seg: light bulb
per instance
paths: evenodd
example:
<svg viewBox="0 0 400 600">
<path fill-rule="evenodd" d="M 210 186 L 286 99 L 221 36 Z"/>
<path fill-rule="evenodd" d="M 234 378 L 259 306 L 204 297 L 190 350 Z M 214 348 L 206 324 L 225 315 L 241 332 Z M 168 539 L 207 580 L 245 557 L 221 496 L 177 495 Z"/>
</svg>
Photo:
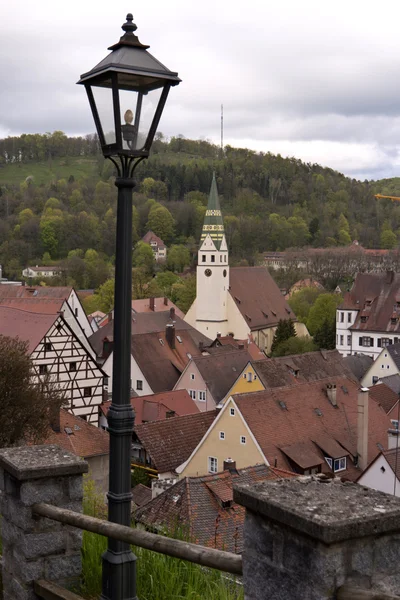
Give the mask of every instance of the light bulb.
<svg viewBox="0 0 400 600">
<path fill-rule="evenodd" d="M 129 109 L 125 111 L 124 118 L 126 124 L 131 124 L 133 120 L 133 112 Z"/>
</svg>

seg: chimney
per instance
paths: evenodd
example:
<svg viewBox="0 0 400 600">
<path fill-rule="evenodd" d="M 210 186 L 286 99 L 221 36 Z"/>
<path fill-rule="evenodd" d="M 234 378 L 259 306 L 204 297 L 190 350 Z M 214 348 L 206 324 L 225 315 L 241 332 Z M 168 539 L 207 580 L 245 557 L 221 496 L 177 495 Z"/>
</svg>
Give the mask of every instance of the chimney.
<svg viewBox="0 0 400 600">
<path fill-rule="evenodd" d="M 389 270 L 387 271 L 386 272 L 386 282 L 387 284 L 391 284 L 393 282 L 394 278 L 394 272 L 395 271 Z"/>
<path fill-rule="evenodd" d="M 170 309 L 170 318 L 171 320 L 175 320 L 175 309 L 176 308 L 172 307 Z"/>
<path fill-rule="evenodd" d="M 113 315 L 112 311 L 108 313 L 107 318 L 107 323 L 110 323 L 112 321 Z"/>
<path fill-rule="evenodd" d="M 150 310 L 154 312 L 155 310 L 155 298 L 153 297 L 152 296 L 149 300 L 149 302 Z"/>
<path fill-rule="evenodd" d="M 221 338 L 221 332 L 217 332 L 217 337 L 218 339 Z"/>
<path fill-rule="evenodd" d="M 358 466 L 363 472 L 368 464 L 368 419 L 369 397 L 369 389 L 363 386 L 358 392 L 358 397 L 357 401 L 358 407 L 357 434 L 357 444 Z"/>
<path fill-rule="evenodd" d="M 61 432 L 60 415 L 60 408 L 58 404 L 56 402 L 56 405 L 51 407 L 50 410 L 49 414 L 50 420 L 50 425 L 53 431 L 57 433 Z"/>
<path fill-rule="evenodd" d="M 224 471 L 228 470 L 231 473 L 236 473 L 236 463 L 232 458 L 228 458 L 224 460 L 223 465 L 223 469 Z"/>
<path fill-rule="evenodd" d="M 171 418 L 176 416 L 176 411 L 172 410 L 168 410 L 166 413 L 166 418 Z"/>
<path fill-rule="evenodd" d="M 334 384 L 327 384 L 326 388 L 327 396 L 332 406 L 337 407 L 337 393 L 336 384 L 332 383 Z"/>
<path fill-rule="evenodd" d="M 168 298 L 166 297 L 164 297 L 164 305 L 167 306 L 168 306 Z"/>
<path fill-rule="evenodd" d="M 175 349 L 175 328 L 173 324 L 168 324 L 166 325 L 166 329 L 165 336 L 166 334 L 166 339 L 171 349 Z"/>
<path fill-rule="evenodd" d="M 239 342 L 238 343 L 238 349 L 240 350 L 244 350 L 244 343 L 245 342 L 241 341 Z"/>
</svg>

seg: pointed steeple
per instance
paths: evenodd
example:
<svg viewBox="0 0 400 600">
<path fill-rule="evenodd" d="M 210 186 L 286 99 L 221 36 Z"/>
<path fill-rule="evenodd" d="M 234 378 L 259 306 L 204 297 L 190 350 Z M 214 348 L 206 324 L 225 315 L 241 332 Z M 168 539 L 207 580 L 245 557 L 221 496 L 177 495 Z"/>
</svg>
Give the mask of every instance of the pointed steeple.
<svg viewBox="0 0 400 600">
<path fill-rule="evenodd" d="M 219 251 L 224 234 L 224 228 L 222 215 L 218 195 L 215 173 L 214 172 L 211 187 L 202 232 L 200 243 L 200 246 L 204 241 L 208 233 Z"/>
</svg>

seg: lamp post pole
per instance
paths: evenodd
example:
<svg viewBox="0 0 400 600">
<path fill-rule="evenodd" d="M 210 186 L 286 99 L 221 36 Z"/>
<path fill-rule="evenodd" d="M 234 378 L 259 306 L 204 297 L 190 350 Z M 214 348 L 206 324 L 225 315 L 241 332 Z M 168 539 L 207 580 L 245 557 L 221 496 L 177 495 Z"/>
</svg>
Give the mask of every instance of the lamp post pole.
<svg viewBox="0 0 400 600">
<path fill-rule="evenodd" d="M 121 158 L 121 167 L 116 163 L 118 174 L 115 183 L 118 190 L 115 271 L 114 333 L 112 402 L 107 415 L 110 438 L 110 459 L 108 503 L 108 521 L 130 526 L 131 522 L 131 444 L 135 415 L 130 402 L 131 377 L 132 267 L 132 191 L 135 184 L 132 177 L 133 171 L 142 158 L 135 160 Z M 102 600 L 136 600 L 136 558 L 127 543 L 109 538 L 107 551 L 103 554 L 102 587 Z"/>
</svg>

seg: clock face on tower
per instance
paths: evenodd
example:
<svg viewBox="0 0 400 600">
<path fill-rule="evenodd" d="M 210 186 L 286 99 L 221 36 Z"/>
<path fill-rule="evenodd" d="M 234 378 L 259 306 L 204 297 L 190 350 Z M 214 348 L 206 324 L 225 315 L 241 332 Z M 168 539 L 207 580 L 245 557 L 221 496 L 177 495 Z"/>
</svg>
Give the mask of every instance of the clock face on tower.
<svg viewBox="0 0 400 600">
<path fill-rule="evenodd" d="M 205 270 L 205 275 L 208 277 L 210 277 L 212 273 L 211 268 L 210 270 L 209 268 Z"/>
</svg>

